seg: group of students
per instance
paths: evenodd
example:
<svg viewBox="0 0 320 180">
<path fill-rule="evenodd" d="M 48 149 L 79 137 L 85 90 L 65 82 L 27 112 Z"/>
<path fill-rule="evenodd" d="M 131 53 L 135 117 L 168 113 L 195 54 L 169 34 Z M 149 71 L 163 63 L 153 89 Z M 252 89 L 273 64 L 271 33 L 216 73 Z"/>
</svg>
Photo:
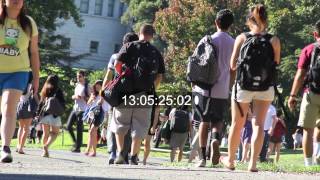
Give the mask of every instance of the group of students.
<svg viewBox="0 0 320 180">
<path fill-rule="evenodd" d="M 266 116 L 276 93 L 274 87 L 277 83 L 274 77 L 275 67 L 280 64 L 280 54 L 281 48 L 279 38 L 267 32 L 267 12 L 265 5 L 257 4 L 250 8 L 246 24 L 250 31 L 239 35 L 235 40 L 230 36 L 228 32 L 234 20 L 232 12 L 226 8 L 218 12 L 215 23 L 218 32 L 204 38 L 199 42 L 198 47 L 209 42 L 214 47 L 217 69 L 220 71 L 209 89 L 196 83 L 192 83 L 192 117 L 187 113 L 178 115 L 187 117 L 190 127 L 188 131 L 194 130 L 195 138 L 192 144 L 194 151 L 198 151 L 200 155 L 199 167 L 206 167 L 206 151 L 210 150 L 210 159 L 213 165 L 221 163 L 228 169 L 234 170 L 237 150 L 240 144 L 242 136 L 245 140 L 243 144 L 245 161 L 249 161 L 248 169 L 251 172 L 257 172 L 257 161 L 267 135 L 271 134 L 271 141 L 278 151 L 279 137 L 275 129 L 286 126 L 279 114 L 270 132 L 264 128 Z M 155 105 L 132 107 L 121 104 L 111 108 L 105 101 L 106 97 L 100 93 L 104 86 L 110 87 L 110 82 L 115 83 L 115 78 L 121 78 L 140 69 L 140 77 L 144 76 L 147 71 L 149 76 L 143 81 L 127 78 L 128 82 L 132 84 L 130 93 L 138 97 L 151 95 L 156 97 L 156 90 L 160 83 L 165 72 L 165 64 L 160 52 L 150 42 L 156 32 L 151 25 L 142 25 L 138 35 L 130 33 L 124 37 L 123 46 L 118 53 L 112 56 L 104 80 L 95 82 L 92 91 L 85 81 L 85 74 L 81 71 L 77 73 L 78 82 L 73 97 L 75 104 L 68 120 L 67 127 L 74 142 L 73 152 L 79 152 L 82 144 L 83 120 L 88 121 L 90 135 L 85 155 L 96 156 L 97 132 L 104 119 L 108 119 L 105 127 L 109 128 L 109 138 L 110 156 L 109 163 L 137 165 L 140 148 L 143 138 L 145 142 L 145 152 L 143 163 L 146 164 L 150 149 L 150 141 L 158 124 L 160 107 Z M 39 80 L 39 71 L 38 32 L 36 24 L 33 19 L 25 14 L 23 8 L 24 1 L 5 0 L 1 2 L 0 21 L 3 37 L 0 37 L 0 76 L 1 110 L 2 115 L 1 130 L 2 145 L 1 162 L 12 162 L 10 146 L 15 127 L 17 113 L 20 127 L 18 135 L 19 139 L 17 152 L 23 154 L 23 149 L 30 120 L 35 116 L 42 125 L 43 133 L 43 157 L 49 157 L 48 149 L 58 135 L 61 124 L 61 115 L 64 109 L 65 103 L 63 92 L 59 87 L 59 77 L 51 74 L 47 79 L 40 93 L 39 104 L 36 109 Z M 319 118 L 320 88 L 319 78 L 320 30 L 320 20 L 315 25 L 314 37 L 317 43 L 310 44 L 303 49 L 298 63 L 298 68 L 288 102 L 290 109 L 295 108 L 300 88 L 304 89 L 298 125 L 303 128 L 303 148 L 306 166 L 312 165 L 314 129 Z M 219 147 L 222 135 L 224 114 L 228 109 L 228 101 L 231 92 L 231 110 L 232 120 L 228 135 L 228 156 L 220 157 Z M 171 161 L 173 161 L 176 147 L 180 149 L 179 160 L 182 156 L 182 149 L 187 137 L 188 132 L 177 132 L 170 135 L 175 141 L 169 142 L 173 149 Z M 317 140 L 315 152 L 317 161 L 320 157 L 319 129 L 316 128 Z M 178 114 L 175 109 L 167 117 L 172 120 L 177 120 Z M 247 141 L 251 140 L 250 156 L 249 160 Z M 77 124 L 77 136 L 73 131 L 73 124 Z M 209 130 L 211 135 L 209 147 L 207 148 Z M 173 130 L 175 121 L 171 121 L 171 128 Z M 32 80 L 30 80 L 30 70 L 32 75 Z"/>
</svg>

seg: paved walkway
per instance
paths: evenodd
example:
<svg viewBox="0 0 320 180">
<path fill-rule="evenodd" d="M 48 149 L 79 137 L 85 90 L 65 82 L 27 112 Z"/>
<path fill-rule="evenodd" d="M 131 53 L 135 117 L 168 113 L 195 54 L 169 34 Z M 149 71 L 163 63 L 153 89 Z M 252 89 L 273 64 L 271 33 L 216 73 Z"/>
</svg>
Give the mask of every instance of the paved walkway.
<svg viewBox="0 0 320 180">
<path fill-rule="evenodd" d="M 167 161 L 165 160 L 167 159 L 155 158 L 150 159 L 151 164 L 146 166 L 140 165 L 136 166 L 124 165 L 107 165 L 107 156 L 101 154 L 93 158 L 87 157 L 82 154 L 76 154 L 64 151 L 50 151 L 50 158 L 41 158 L 41 150 L 35 149 L 26 149 L 27 155 L 21 155 L 14 153 L 14 162 L 10 164 L 0 164 L 0 180 L 37 180 L 41 179 L 50 180 L 60 180 L 64 179 L 69 180 L 74 180 L 87 179 L 91 180 L 114 179 L 125 179 L 129 180 L 134 179 L 145 179 L 182 180 L 221 180 L 219 179 L 234 180 L 241 179 L 248 180 L 252 179 L 256 180 L 260 179 L 275 180 L 282 180 L 286 179 L 293 180 L 320 180 L 320 175 L 305 175 L 264 172 L 254 173 L 249 173 L 242 171 L 237 171 L 231 172 L 224 169 L 188 168 L 161 167 L 161 164 Z"/>
</svg>

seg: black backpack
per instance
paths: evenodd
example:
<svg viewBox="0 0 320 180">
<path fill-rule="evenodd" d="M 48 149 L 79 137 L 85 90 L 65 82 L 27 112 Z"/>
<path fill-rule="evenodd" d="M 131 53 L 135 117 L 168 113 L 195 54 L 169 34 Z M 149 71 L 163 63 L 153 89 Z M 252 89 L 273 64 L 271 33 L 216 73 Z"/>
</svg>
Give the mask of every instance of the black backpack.
<svg viewBox="0 0 320 180">
<path fill-rule="evenodd" d="M 158 75 L 159 61 L 159 53 L 155 47 L 153 46 L 148 42 L 140 41 L 135 41 L 137 42 L 133 42 L 133 44 L 136 48 L 137 52 L 136 51 L 136 56 L 135 58 L 136 62 L 131 65 L 129 65 L 129 67 L 132 71 L 133 84 L 133 88 L 135 93 L 141 92 L 148 91 L 152 90 L 157 73 Z"/>
<path fill-rule="evenodd" d="M 181 133 L 183 133 L 188 132 L 189 128 L 189 114 L 188 112 L 183 110 L 177 109 L 174 114 L 174 119 L 171 119 L 172 122 L 173 120 L 171 127 L 172 132 Z"/>
<path fill-rule="evenodd" d="M 272 45 L 270 42 L 272 35 L 271 34 L 261 35 L 252 35 L 249 33 L 245 33 L 246 39 L 241 48 L 239 58 L 237 64 L 237 83 L 240 85 L 241 89 L 252 91 L 265 91 L 269 89 L 269 87 L 274 85 L 276 78 L 276 64 L 274 60 L 274 53 Z"/>
<path fill-rule="evenodd" d="M 200 42 L 194 52 L 192 56 L 189 57 L 188 61 L 187 74 L 187 80 L 203 89 L 208 90 L 210 90 L 219 77 L 219 70 L 217 56 L 217 50 L 215 46 L 214 46 L 212 42 L 212 38 L 208 35 L 207 34 Z"/>
<path fill-rule="evenodd" d="M 312 54 L 310 66 L 308 73 L 307 80 L 307 85 L 313 93 L 320 94 L 320 43 L 314 43 L 314 48 Z"/>
</svg>

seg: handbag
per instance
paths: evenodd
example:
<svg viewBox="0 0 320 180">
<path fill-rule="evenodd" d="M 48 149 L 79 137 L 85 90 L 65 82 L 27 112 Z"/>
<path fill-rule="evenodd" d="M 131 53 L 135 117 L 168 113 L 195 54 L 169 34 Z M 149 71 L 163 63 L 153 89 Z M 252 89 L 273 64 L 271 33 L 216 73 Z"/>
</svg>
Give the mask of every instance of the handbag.
<svg viewBox="0 0 320 180">
<path fill-rule="evenodd" d="M 64 115 L 63 114 L 65 110 L 65 107 L 59 102 L 58 98 L 54 97 L 49 97 L 46 101 L 44 106 L 43 109 L 44 107 L 44 112 L 50 114 L 58 116 Z"/>
<path fill-rule="evenodd" d="M 101 94 L 105 101 L 109 103 L 112 107 L 116 107 L 120 105 L 123 101 L 122 97 L 125 95 L 131 94 L 133 91 L 133 81 L 132 72 L 129 68 L 125 68 L 127 69 L 120 75 L 113 80 L 108 83 L 104 88 Z"/>
</svg>

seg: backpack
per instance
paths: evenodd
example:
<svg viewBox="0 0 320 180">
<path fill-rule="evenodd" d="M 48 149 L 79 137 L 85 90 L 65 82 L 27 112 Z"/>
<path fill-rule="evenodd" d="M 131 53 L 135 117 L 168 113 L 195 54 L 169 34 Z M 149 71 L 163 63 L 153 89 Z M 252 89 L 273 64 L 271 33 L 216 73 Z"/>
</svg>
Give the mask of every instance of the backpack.
<svg viewBox="0 0 320 180">
<path fill-rule="evenodd" d="M 134 93 L 149 91 L 153 88 L 155 79 L 158 72 L 159 64 L 159 56 L 158 52 L 155 47 L 154 47 L 148 42 L 139 41 L 135 41 L 132 45 L 135 46 L 136 50 L 137 50 L 136 54 L 135 61 L 132 65 L 128 65 L 126 66 L 132 70 L 133 86 Z"/>
<path fill-rule="evenodd" d="M 89 124 L 93 122 L 93 120 L 102 120 L 104 117 L 104 112 L 101 105 L 100 105 L 96 103 L 92 104 L 91 106 L 87 107 L 83 114 L 82 119 L 85 122 Z"/>
<path fill-rule="evenodd" d="M 308 73 L 307 80 L 307 85 L 313 93 L 320 94 L 320 43 L 314 43 L 314 48 L 312 54 L 310 66 Z"/>
<path fill-rule="evenodd" d="M 169 120 L 165 122 L 161 128 L 161 138 L 163 138 L 169 140 L 170 140 L 171 136 L 170 122 Z"/>
<path fill-rule="evenodd" d="M 193 54 L 193 55 L 188 58 L 187 76 L 187 80 L 203 89 L 208 90 L 210 90 L 214 84 L 218 79 L 220 73 L 219 71 L 217 55 L 217 50 L 215 46 L 214 46 L 212 42 L 212 38 L 208 35 L 207 34 L 200 42 L 196 48 Z"/>
<path fill-rule="evenodd" d="M 181 133 L 183 133 L 188 132 L 189 128 L 189 115 L 187 111 L 177 109 L 174 113 L 174 119 L 171 119 L 171 128 L 172 132 Z"/>
<path fill-rule="evenodd" d="M 237 82 L 243 90 L 256 91 L 265 91 L 269 89 L 269 87 L 274 85 L 276 77 L 276 64 L 274 60 L 274 53 L 272 45 L 270 42 L 272 35 L 268 34 L 262 36 L 260 35 L 252 35 L 249 33 L 245 33 L 246 39 L 241 48 L 237 66 Z"/>
</svg>

